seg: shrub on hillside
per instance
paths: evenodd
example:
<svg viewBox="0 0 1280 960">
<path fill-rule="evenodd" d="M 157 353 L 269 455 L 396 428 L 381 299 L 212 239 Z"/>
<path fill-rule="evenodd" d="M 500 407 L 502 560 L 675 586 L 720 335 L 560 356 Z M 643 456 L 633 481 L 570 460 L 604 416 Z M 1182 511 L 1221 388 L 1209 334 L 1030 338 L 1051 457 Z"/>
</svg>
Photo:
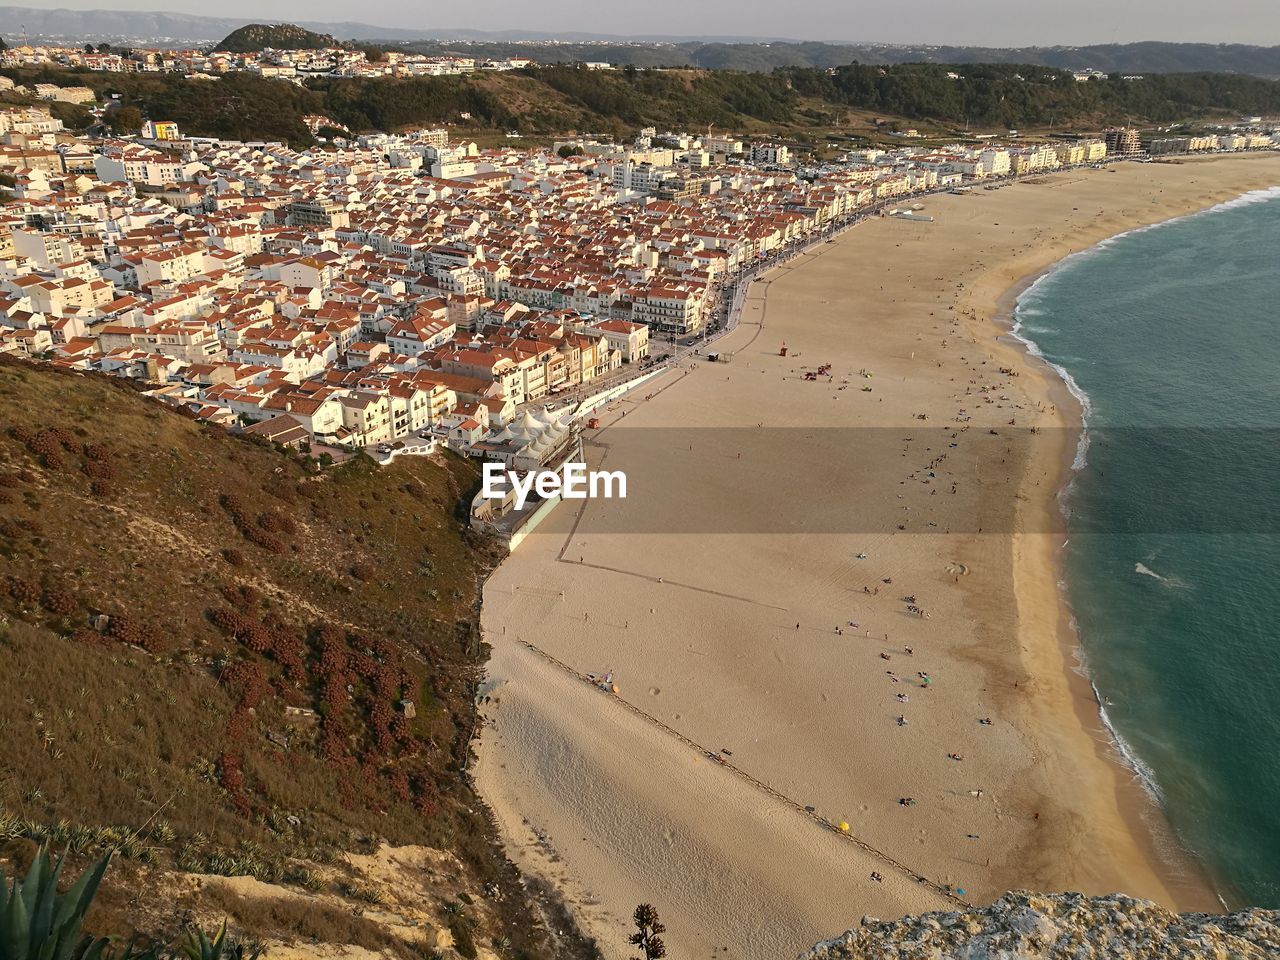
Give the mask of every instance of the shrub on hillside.
<svg viewBox="0 0 1280 960">
<path fill-rule="evenodd" d="M 50 612 L 60 616 L 67 616 L 75 612 L 78 606 L 73 596 L 64 590 L 55 587 L 46 590 L 42 599 L 43 606 Z"/>
<path fill-rule="evenodd" d="M 139 647 L 152 654 L 161 652 L 164 645 L 164 636 L 159 630 L 128 615 L 121 615 L 111 617 L 107 632 L 108 636 L 119 642 Z"/>
<path fill-rule="evenodd" d="M 7 584 L 9 595 L 23 608 L 33 608 L 41 599 L 43 591 L 35 580 L 19 577 L 10 577 Z"/>
</svg>

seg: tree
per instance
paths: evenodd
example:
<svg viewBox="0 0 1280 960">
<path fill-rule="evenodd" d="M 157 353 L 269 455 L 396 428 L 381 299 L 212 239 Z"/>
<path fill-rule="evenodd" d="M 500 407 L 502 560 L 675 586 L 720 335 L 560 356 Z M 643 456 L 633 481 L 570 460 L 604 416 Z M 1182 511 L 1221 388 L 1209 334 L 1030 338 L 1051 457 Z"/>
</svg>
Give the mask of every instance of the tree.
<svg viewBox="0 0 1280 960">
<path fill-rule="evenodd" d="M 319 138 L 323 138 L 331 140 L 340 138 L 345 139 L 351 137 L 348 130 L 330 125 L 322 124 L 317 128 L 316 135 Z"/>
<path fill-rule="evenodd" d="M 67 129 L 79 131 L 88 129 L 94 123 L 94 117 L 83 105 L 54 101 L 48 105 L 51 115 L 61 120 Z"/>
<path fill-rule="evenodd" d="M 87 54 L 91 54 L 95 52 L 95 49 L 92 43 L 85 42 L 83 52 Z"/>
<path fill-rule="evenodd" d="M 143 125 L 143 118 L 140 111 L 134 107 L 121 107 L 107 114 L 106 122 L 114 133 L 138 133 Z"/>
<path fill-rule="evenodd" d="M 628 939 L 631 944 L 640 948 L 643 955 L 637 960 L 662 960 L 666 955 L 665 945 L 660 936 L 665 930 L 665 926 L 660 922 L 656 909 L 651 904 L 641 904 L 636 909 L 632 918 L 638 930 Z"/>
</svg>

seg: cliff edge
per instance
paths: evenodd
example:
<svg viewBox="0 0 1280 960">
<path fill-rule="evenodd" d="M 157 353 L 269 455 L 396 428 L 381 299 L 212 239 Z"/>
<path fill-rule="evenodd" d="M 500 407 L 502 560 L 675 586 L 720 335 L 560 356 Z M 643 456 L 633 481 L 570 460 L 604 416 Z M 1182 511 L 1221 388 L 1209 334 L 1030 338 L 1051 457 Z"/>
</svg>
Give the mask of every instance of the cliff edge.
<svg viewBox="0 0 1280 960">
<path fill-rule="evenodd" d="M 1263 960 L 1280 957 L 1280 912 L 1255 908 L 1230 915 L 1176 914 L 1151 902 L 1118 895 L 1088 897 L 1077 894 L 1044 895 L 1013 891 L 987 907 L 955 912 L 935 912 L 888 921 L 865 917 L 857 928 L 822 943 L 802 955 L 801 960 L 1111 960 Z"/>
</svg>

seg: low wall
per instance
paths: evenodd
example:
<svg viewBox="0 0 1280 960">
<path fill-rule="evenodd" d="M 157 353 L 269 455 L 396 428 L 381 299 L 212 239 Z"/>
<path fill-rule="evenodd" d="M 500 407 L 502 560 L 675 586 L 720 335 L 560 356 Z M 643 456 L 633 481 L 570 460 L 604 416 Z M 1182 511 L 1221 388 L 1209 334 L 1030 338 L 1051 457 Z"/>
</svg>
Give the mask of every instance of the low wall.
<svg viewBox="0 0 1280 960">
<path fill-rule="evenodd" d="M 526 536 L 533 532 L 544 519 L 548 516 L 561 501 L 561 497 L 557 495 L 544 501 L 525 522 L 517 530 L 513 532 L 508 541 L 508 550 L 513 553 Z"/>
</svg>

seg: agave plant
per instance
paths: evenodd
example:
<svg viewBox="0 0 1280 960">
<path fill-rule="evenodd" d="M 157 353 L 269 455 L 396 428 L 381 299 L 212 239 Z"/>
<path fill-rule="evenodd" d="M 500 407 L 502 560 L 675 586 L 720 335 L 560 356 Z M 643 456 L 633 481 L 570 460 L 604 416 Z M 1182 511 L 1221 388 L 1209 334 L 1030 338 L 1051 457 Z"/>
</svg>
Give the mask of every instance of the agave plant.
<svg viewBox="0 0 1280 960">
<path fill-rule="evenodd" d="M 181 947 L 182 955 L 189 960 L 257 960 L 262 954 L 261 948 L 227 940 L 227 926 L 225 920 L 217 933 L 212 940 L 202 930 L 195 928 L 188 930 L 186 941 Z"/>
<path fill-rule="evenodd" d="M 21 880 L 15 877 L 7 888 L 0 875 L 0 960 L 99 960 L 109 943 L 105 938 L 95 939 L 81 933 L 81 925 L 109 862 L 109 854 L 87 869 L 65 893 L 58 893 L 58 883 L 63 865 L 63 859 L 53 866 L 46 846 L 42 847 L 26 877 Z"/>
</svg>

